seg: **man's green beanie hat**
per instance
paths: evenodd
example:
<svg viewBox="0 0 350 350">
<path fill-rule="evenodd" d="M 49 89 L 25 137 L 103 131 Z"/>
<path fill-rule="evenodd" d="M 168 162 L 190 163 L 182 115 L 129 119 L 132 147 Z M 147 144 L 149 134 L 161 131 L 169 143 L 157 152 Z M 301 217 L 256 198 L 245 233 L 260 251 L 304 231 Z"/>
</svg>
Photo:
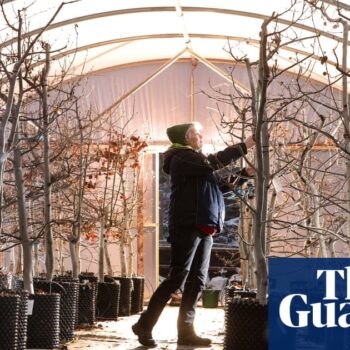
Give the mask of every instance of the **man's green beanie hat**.
<svg viewBox="0 0 350 350">
<path fill-rule="evenodd" d="M 186 143 L 185 139 L 187 131 L 192 125 L 193 127 L 193 123 L 187 123 L 185 124 L 180 124 L 169 127 L 166 131 L 167 135 L 169 139 L 173 144 L 176 143 L 185 145 Z"/>
</svg>

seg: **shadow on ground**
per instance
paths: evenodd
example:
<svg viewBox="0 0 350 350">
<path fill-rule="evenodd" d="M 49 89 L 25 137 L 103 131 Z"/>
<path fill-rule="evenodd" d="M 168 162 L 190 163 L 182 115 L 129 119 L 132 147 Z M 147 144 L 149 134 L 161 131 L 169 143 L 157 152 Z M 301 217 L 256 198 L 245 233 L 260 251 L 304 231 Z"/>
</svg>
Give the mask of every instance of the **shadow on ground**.
<svg viewBox="0 0 350 350">
<path fill-rule="evenodd" d="M 107 349 L 130 350 L 143 350 L 148 348 L 139 345 L 136 337 L 132 332 L 131 327 L 138 319 L 139 315 L 134 315 L 127 317 L 121 317 L 116 321 L 107 321 L 99 322 L 93 327 L 84 328 L 77 330 L 75 340 L 66 345 L 68 350 L 85 349 L 102 350 Z M 224 310 L 221 308 L 209 309 L 198 307 L 197 312 L 195 327 L 198 334 L 212 339 L 213 343 L 211 347 L 205 349 L 220 350 L 223 349 L 224 323 Z M 153 332 L 153 335 L 159 345 L 153 349 L 174 350 L 187 350 L 204 349 L 203 347 L 177 346 L 177 340 L 176 323 L 178 307 L 166 307 Z"/>
</svg>

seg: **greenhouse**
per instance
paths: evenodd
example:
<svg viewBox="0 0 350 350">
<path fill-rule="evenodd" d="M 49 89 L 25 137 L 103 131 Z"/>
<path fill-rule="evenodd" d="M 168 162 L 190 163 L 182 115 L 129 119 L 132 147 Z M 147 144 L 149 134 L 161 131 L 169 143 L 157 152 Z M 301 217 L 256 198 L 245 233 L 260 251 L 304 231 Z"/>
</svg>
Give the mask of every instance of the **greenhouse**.
<svg viewBox="0 0 350 350">
<path fill-rule="evenodd" d="M 340 332 L 349 325 L 344 310 L 350 297 L 350 262 L 350 173 L 349 45 L 350 1 L 324 0 L 237 1 L 219 0 L 66 0 L 2 0 L 0 27 L 1 78 L 0 109 L 0 349 L 67 349 L 102 348 L 136 349 L 139 344 L 156 347 L 157 336 L 162 339 L 157 348 L 192 349 L 202 345 L 225 350 L 286 348 L 301 349 L 327 349 L 332 342 L 338 350 L 349 349 L 349 340 Z M 338 300 L 317 319 L 316 305 L 303 320 L 301 310 L 289 318 L 281 312 L 287 295 L 298 295 L 306 306 L 329 300 Z M 195 325 L 200 336 L 182 337 L 179 323 L 183 316 L 193 329 L 194 305 L 185 310 L 189 297 L 199 302 Z M 201 240 L 186 266 L 176 257 L 188 254 L 186 244 L 177 246 L 177 237 L 185 237 L 185 232 Z M 167 305 L 152 335 L 151 313 L 157 303 Z M 189 153 L 207 173 L 186 174 Z M 216 210 L 218 224 L 203 220 L 202 213 Z M 288 272 L 300 271 L 299 278 L 287 280 Z M 183 130 L 183 142 L 171 130 Z M 308 329 L 311 318 L 317 333 Z M 218 188 L 217 200 L 209 191 Z M 187 212 L 193 203 L 197 212 Z M 341 284 L 331 289 L 329 282 Z M 309 281 L 308 273 L 318 281 Z M 338 328 L 333 334 L 327 328 Z M 247 320 L 237 319 L 242 314 Z"/>
</svg>

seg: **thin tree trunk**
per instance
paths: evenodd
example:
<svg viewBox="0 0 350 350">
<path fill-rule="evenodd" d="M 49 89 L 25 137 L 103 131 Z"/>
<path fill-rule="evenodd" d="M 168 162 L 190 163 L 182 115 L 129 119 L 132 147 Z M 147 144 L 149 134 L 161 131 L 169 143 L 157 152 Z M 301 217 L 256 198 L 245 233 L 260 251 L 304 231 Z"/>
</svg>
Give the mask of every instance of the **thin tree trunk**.
<svg viewBox="0 0 350 350">
<path fill-rule="evenodd" d="M 33 264 L 33 275 L 35 276 L 39 276 L 40 271 L 39 270 L 39 243 L 40 242 L 36 241 L 32 244 Z M 33 199 L 29 198 L 28 209 L 28 220 L 29 222 L 33 222 L 34 212 L 33 203 Z M 28 231 L 30 237 L 34 237 L 34 225 L 30 225 L 29 229 L 29 233 Z"/>
<path fill-rule="evenodd" d="M 1 113 L 0 132 L 0 209 L 3 205 L 4 183 L 4 175 L 5 165 L 7 161 L 8 154 L 7 150 L 12 147 L 12 140 L 8 136 L 9 119 L 13 108 L 14 100 L 14 96 L 20 65 L 15 64 L 13 73 L 9 81 L 9 89 L 8 91 L 6 105 L 3 112 Z M 15 121 L 11 125 L 11 130 L 10 135 L 14 135 L 17 127 L 19 115 L 17 115 Z M 0 224 L 2 227 L 2 210 L 0 210 Z M 16 117 L 12 114 L 12 118 Z"/>
<path fill-rule="evenodd" d="M 275 180 L 272 193 L 268 210 L 267 220 L 266 243 L 266 251 L 265 255 L 268 256 L 270 255 L 271 246 L 270 245 L 272 229 L 272 222 L 275 210 L 275 207 L 277 198 L 277 194 L 279 190 L 278 185 L 279 187 L 279 181 L 278 174 Z M 283 152 L 278 151 L 277 154 L 277 163 L 276 174 L 277 172 L 277 175 L 281 168 L 281 159 L 279 155 Z M 281 150 L 283 144 L 279 144 L 277 149 Z"/>
<path fill-rule="evenodd" d="M 242 269 L 241 273 L 242 281 L 243 285 L 249 286 L 249 271 L 250 251 L 251 251 L 250 247 L 246 242 L 250 243 L 249 238 L 249 211 L 248 207 L 241 201 L 241 209 L 242 213 L 239 228 L 240 233 L 239 244 L 239 248 L 241 263 L 241 269 Z"/>
<path fill-rule="evenodd" d="M 343 114 L 343 121 L 345 129 L 344 138 L 346 148 L 349 152 L 350 148 L 350 124 L 349 107 L 348 84 L 348 78 L 346 74 L 343 74 L 342 79 L 342 92 Z M 342 71 L 347 73 L 347 57 L 349 29 L 347 21 L 343 20 L 342 22 L 343 26 L 342 64 Z M 350 212 L 350 160 L 348 155 L 346 165 L 347 193 L 347 202 L 348 212 Z M 350 254 L 350 213 L 347 216 L 347 235 L 348 251 Z"/>
<path fill-rule="evenodd" d="M 240 217 L 241 216 L 238 229 L 239 235 L 239 242 L 238 240 L 239 248 L 240 259 L 241 271 L 241 275 L 242 281 L 244 284 L 247 278 L 247 255 L 248 257 L 247 251 L 247 247 L 244 242 L 244 237 L 248 236 L 247 235 L 247 228 L 246 224 L 247 220 L 247 210 L 243 202 L 241 202 L 240 209 L 241 213 Z"/>
<path fill-rule="evenodd" d="M 78 262 L 77 264 L 78 259 L 77 256 L 76 243 L 75 241 L 69 240 L 69 245 L 70 255 L 72 266 L 72 274 L 73 278 L 77 278 L 78 274 L 79 276 L 79 271 L 77 270 L 78 266 Z"/>
<path fill-rule="evenodd" d="M 8 152 L 18 140 L 16 132 L 18 127 L 19 119 L 19 112 L 23 95 L 23 86 L 20 74 L 20 65 L 16 62 L 13 72 L 9 81 L 9 86 L 8 97 L 6 102 L 5 111 L 1 113 L 0 132 L 0 208 L 3 206 L 4 184 L 4 177 L 5 165 L 7 161 Z M 14 104 L 14 95 L 17 79 L 18 81 L 18 87 L 19 93 L 17 99 L 17 105 Z M 0 228 L 2 228 L 3 219 L 2 215 L 4 211 L 0 210 Z M 11 117 L 11 128 L 9 125 L 10 115 Z M 15 271 L 13 264 L 11 272 Z M 20 27 L 22 23 L 20 19 L 19 25 Z M 12 259 L 12 265 L 14 262 Z"/>
<path fill-rule="evenodd" d="M 63 274 L 63 240 L 59 238 L 57 240 L 57 254 L 56 259 L 57 263 L 55 264 L 57 267 L 56 274 L 61 275 Z M 60 224 L 58 227 L 59 233 L 59 237 L 61 237 L 63 236 L 62 227 Z M 59 220 L 62 220 L 63 216 L 62 212 L 59 208 L 59 212 L 58 214 Z"/>
<path fill-rule="evenodd" d="M 77 264 L 77 273 L 80 274 L 81 270 L 81 257 L 80 252 L 81 254 L 80 247 L 81 247 L 80 240 L 78 240 L 76 243 L 76 248 Z M 79 238 L 78 239 L 80 239 L 80 233 L 78 235 Z M 80 227 L 77 229 L 80 231 Z M 75 277 L 78 278 L 78 277 L 79 276 Z"/>
<path fill-rule="evenodd" d="M 70 254 L 72 269 L 72 277 L 76 279 L 77 277 L 78 279 L 80 271 L 79 254 L 78 244 L 77 240 L 79 236 L 78 229 L 78 225 L 76 221 L 75 221 L 72 227 L 72 234 L 69 240 L 69 244 Z"/>
<path fill-rule="evenodd" d="M 83 144 L 84 140 L 83 129 L 80 118 L 79 113 L 78 105 L 77 101 L 75 106 L 76 110 L 76 115 L 79 127 L 79 172 L 80 170 L 79 179 L 78 196 L 77 201 L 75 217 L 73 228 L 72 236 L 70 240 L 71 252 L 72 252 L 71 257 L 72 268 L 73 278 L 78 278 L 81 270 L 80 251 L 81 220 L 81 213 L 83 201 L 84 189 L 84 185 L 88 163 L 88 153 L 87 151 L 86 160 L 85 166 L 84 168 L 83 155 Z"/>
<path fill-rule="evenodd" d="M 63 275 L 64 273 L 65 268 L 64 265 L 63 247 L 63 242 L 64 241 L 60 240 L 59 253 L 59 262 L 60 274 Z"/>
<path fill-rule="evenodd" d="M 18 253 L 16 257 L 16 274 L 19 275 L 22 273 L 22 246 L 20 245 L 17 246 L 17 251 Z"/>
<path fill-rule="evenodd" d="M 29 291 L 32 295 L 34 293 L 33 282 L 33 277 L 32 275 L 33 271 L 32 244 L 29 235 L 28 230 L 27 213 L 25 203 L 25 190 L 21 162 L 22 157 L 21 152 L 18 146 L 14 149 L 14 167 L 16 186 L 17 190 L 18 212 L 18 218 L 19 222 L 20 234 L 21 243 L 23 247 L 23 271 L 24 289 Z"/>
<path fill-rule="evenodd" d="M 105 256 L 107 268 L 107 273 L 109 276 L 113 276 L 113 272 L 110 256 L 108 251 L 108 247 L 109 245 L 106 241 L 105 243 Z"/>
<path fill-rule="evenodd" d="M 265 112 L 267 88 L 269 73 L 269 68 L 267 62 L 266 52 L 267 48 L 267 29 L 268 21 L 265 20 L 261 28 L 260 58 L 259 59 L 259 86 L 258 90 L 259 106 L 257 113 L 256 130 L 255 137 L 256 135 L 256 162 L 257 166 L 256 189 L 256 211 L 254 217 L 254 251 L 257 275 L 257 299 L 262 304 L 266 304 L 267 286 L 267 269 L 265 257 L 265 238 L 266 220 L 267 198 L 267 193 L 269 177 L 268 178 L 269 170 L 267 167 L 269 162 L 269 137 L 267 127 L 266 112 Z"/>
<path fill-rule="evenodd" d="M 48 280 L 52 280 L 54 269 L 54 254 L 52 230 L 51 221 L 52 221 L 51 204 L 51 175 L 50 162 L 49 125 L 48 102 L 47 79 L 50 67 L 50 47 L 46 42 L 45 47 L 45 66 L 42 72 L 42 78 L 41 82 L 42 92 L 42 102 L 43 124 L 44 150 L 43 154 L 44 156 L 44 208 L 45 242 L 46 254 L 45 259 L 46 273 L 46 277 Z"/>
<path fill-rule="evenodd" d="M 34 276 L 38 277 L 39 275 L 39 256 L 38 245 L 39 244 L 35 243 L 33 245 L 34 258 L 33 256 L 34 262 Z"/>
<path fill-rule="evenodd" d="M 98 270 L 98 278 L 99 282 L 103 282 L 104 280 L 104 249 L 105 245 L 104 243 L 105 223 L 105 218 L 104 213 L 103 213 L 100 218 L 100 224 L 99 243 L 99 251 Z"/>
<path fill-rule="evenodd" d="M 250 288 L 257 288 L 257 277 L 255 272 L 255 268 L 256 264 L 254 251 L 254 237 L 253 232 L 255 232 L 254 225 L 254 221 L 252 216 L 251 215 L 249 219 L 248 230 L 248 236 L 249 242 L 253 243 L 253 245 L 252 245 L 248 247 L 249 251 L 248 258 L 248 282 L 247 287 Z"/>
<path fill-rule="evenodd" d="M 62 240 L 57 238 L 55 239 L 54 240 L 54 248 L 55 252 L 54 259 L 54 272 L 57 276 L 59 273 L 59 241 Z"/>
<path fill-rule="evenodd" d="M 4 252 L 1 250 L 3 250 L 5 245 L 4 246 L 1 242 L 0 245 L 0 265 L 1 267 L 5 266 L 4 261 Z"/>
<path fill-rule="evenodd" d="M 313 196 L 314 207 L 314 211 L 313 220 L 319 241 L 319 257 L 327 258 L 328 256 L 328 252 L 324 236 L 322 232 L 321 227 L 320 216 L 321 218 L 320 197 L 319 192 L 316 187 L 312 181 L 309 181 L 309 184 L 308 184 Z"/>
<path fill-rule="evenodd" d="M 135 254 L 134 249 L 134 238 L 130 229 L 133 219 L 134 215 L 134 211 L 136 207 L 137 200 L 137 196 L 138 176 L 136 169 L 134 169 L 133 174 L 133 181 L 131 199 L 132 200 L 131 207 L 128 211 L 129 213 L 129 221 L 126 223 L 128 224 L 127 229 L 127 236 L 128 258 L 128 277 L 130 277 L 135 274 L 134 259 Z"/>
<path fill-rule="evenodd" d="M 269 209 L 267 217 L 267 221 L 266 238 L 266 256 L 269 256 L 271 249 L 270 241 L 271 241 L 272 226 L 272 222 L 275 208 L 277 197 L 277 192 L 275 188 L 274 187 L 270 200 Z"/>
<path fill-rule="evenodd" d="M 13 247 L 11 248 L 10 249 L 10 256 L 9 271 L 10 273 L 14 273 L 15 267 L 15 248 Z"/>
<path fill-rule="evenodd" d="M 304 216 L 304 226 L 305 226 L 307 231 L 307 235 L 306 240 L 304 244 L 304 252 L 305 256 L 310 258 L 313 257 L 313 253 L 312 236 L 309 228 L 310 226 L 311 221 L 309 217 L 307 216 L 309 215 L 308 211 L 304 208 L 303 212 Z"/>
<path fill-rule="evenodd" d="M 133 239 L 132 239 L 130 230 L 128 230 L 127 237 L 128 254 L 128 275 L 126 276 L 131 277 L 134 273 L 134 252 Z"/>
<path fill-rule="evenodd" d="M 120 259 L 121 275 L 123 276 L 127 276 L 128 273 L 127 268 L 127 256 L 125 240 L 126 240 L 126 234 L 123 230 L 119 245 L 120 249 Z"/>
<path fill-rule="evenodd" d="M 335 241 L 330 237 L 325 241 L 326 248 L 327 246 L 327 250 L 329 253 L 329 257 L 331 258 L 335 258 L 336 256 L 335 248 L 334 245 Z"/>
<path fill-rule="evenodd" d="M 143 166 L 141 166 L 138 187 L 138 193 L 137 216 L 137 276 L 144 276 L 144 204 L 143 181 Z M 144 165 L 143 160 L 142 163 Z"/>
<path fill-rule="evenodd" d="M 122 276 L 128 276 L 128 272 L 127 267 L 128 269 L 127 258 L 127 237 L 128 233 L 127 228 L 128 226 L 129 214 L 126 200 L 123 200 L 123 223 L 122 227 L 123 225 L 122 233 L 120 241 L 120 256 L 121 272 Z M 125 198 L 126 194 L 125 181 L 121 175 L 121 183 L 122 188 L 121 190 Z"/>
</svg>

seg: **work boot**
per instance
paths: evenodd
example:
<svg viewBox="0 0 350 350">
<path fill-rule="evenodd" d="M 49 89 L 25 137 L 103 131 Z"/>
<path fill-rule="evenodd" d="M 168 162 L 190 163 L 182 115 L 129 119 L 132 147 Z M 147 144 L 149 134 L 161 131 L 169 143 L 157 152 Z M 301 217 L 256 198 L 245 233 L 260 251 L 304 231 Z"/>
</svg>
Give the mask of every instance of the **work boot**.
<svg viewBox="0 0 350 350">
<path fill-rule="evenodd" d="M 198 336 L 195 332 L 193 326 L 191 326 L 185 329 L 179 330 L 178 335 L 178 342 L 177 340 L 178 345 L 196 346 L 200 346 L 207 347 L 211 345 L 211 339 Z"/>
<path fill-rule="evenodd" d="M 143 327 L 138 323 L 137 323 L 132 326 L 132 330 L 134 333 L 134 334 L 138 336 L 138 340 L 143 346 L 150 347 L 155 347 L 158 345 L 157 344 L 153 338 L 152 335 L 152 331 L 150 330 L 148 330 Z"/>
</svg>

